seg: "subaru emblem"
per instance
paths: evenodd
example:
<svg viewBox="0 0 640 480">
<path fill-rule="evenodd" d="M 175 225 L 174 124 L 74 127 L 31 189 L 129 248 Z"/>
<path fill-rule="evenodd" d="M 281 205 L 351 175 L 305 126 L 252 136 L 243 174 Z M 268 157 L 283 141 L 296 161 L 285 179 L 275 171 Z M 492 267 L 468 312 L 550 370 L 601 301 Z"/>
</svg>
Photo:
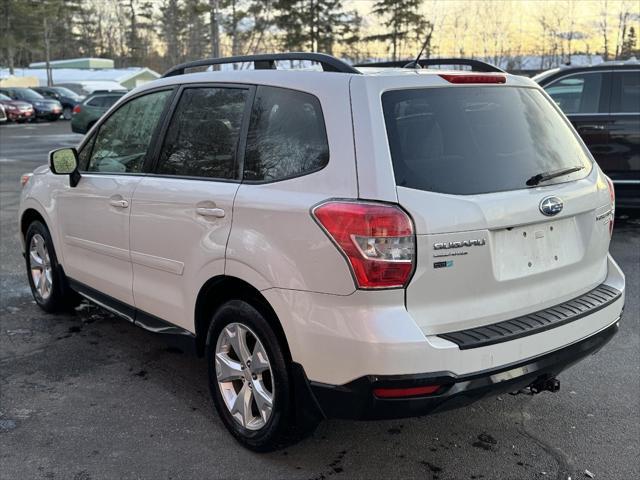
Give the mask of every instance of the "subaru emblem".
<svg viewBox="0 0 640 480">
<path fill-rule="evenodd" d="M 550 196 L 542 199 L 539 205 L 539 209 L 542 214 L 546 216 L 553 216 L 561 212 L 563 208 L 563 204 L 562 200 L 554 196 Z"/>
</svg>

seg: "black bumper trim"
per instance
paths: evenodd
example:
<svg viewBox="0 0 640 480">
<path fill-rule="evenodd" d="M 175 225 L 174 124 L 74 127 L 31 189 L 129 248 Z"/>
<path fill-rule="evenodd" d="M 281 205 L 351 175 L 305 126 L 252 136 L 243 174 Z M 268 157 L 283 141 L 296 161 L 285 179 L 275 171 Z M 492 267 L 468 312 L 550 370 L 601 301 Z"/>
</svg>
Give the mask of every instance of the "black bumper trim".
<svg viewBox="0 0 640 480">
<path fill-rule="evenodd" d="M 362 420 L 400 418 L 418 416 L 468 405 L 484 397 L 507 392 L 513 392 L 529 386 L 535 382 L 553 378 L 561 372 L 585 357 L 595 353 L 611 340 L 618 330 L 618 321 L 610 326 L 586 338 L 544 355 L 496 368 L 459 376 L 449 372 L 440 372 L 425 374 L 390 376 L 364 376 L 344 385 L 336 386 L 313 382 L 309 383 L 311 391 L 324 417 L 356 419 Z M 419 397 L 392 399 L 377 398 L 373 393 L 374 388 L 384 387 L 403 388 L 435 384 L 443 385 L 435 395 Z"/>
<path fill-rule="evenodd" d="M 437 335 L 442 338 L 457 344 L 461 350 L 482 347 L 512 340 L 551 329 L 582 318 L 610 305 L 621 297 L 621 292 L 610 286 L 602 284 L 592 290 L 576 298 L 555 306 L 513 319 L 484 326 Z"/>
</svg>

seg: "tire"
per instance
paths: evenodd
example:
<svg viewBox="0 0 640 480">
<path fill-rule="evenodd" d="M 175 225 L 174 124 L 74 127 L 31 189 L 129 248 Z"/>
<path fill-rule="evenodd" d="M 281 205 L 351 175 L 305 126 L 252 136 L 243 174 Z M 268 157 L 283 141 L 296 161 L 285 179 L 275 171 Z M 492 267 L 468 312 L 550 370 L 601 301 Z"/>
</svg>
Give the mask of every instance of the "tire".
<svg viewBox="0 0 640 480">
<path fill-rule="evenodd" d="M 210 390 L 215 407 L 226 428 L 246 448 L 259 452 L 273 451 L 292 442 L 296 436 L 292 413 L 293 398 L 292 385 L 280 342 L 264 316 L 250 304 L 240 300 L 232 300 L 222 305 L 214 315 L 209 328 L 206 345 L 206 356 L 208 365 Z M 236 353 L 232 344 L 239 345 L 236 338 L 244 338 L 246 349 L 244 357 L 249 360 L 254 359 L 254 364 L 250 365 Z M 226 371 L 228 378 L 236 376 L 235 380 L 219 383 Z M 236 400 L 246 398 L 247 387 L 249 398 L 248 402 L 234 402 L 234 393 Z M 221 366 L 232 364 L 236 367 L 223 370 Z M 266 399 L 269 395 L 272 402 L 270 411 Z M 266 354 L 268 368 L 266 368 L 262 352 Z M 239 407 L 232 415 L 235 405 Z M 249 408 L 241 407 L 248 404 Z M 257 340 L 252 342 L 252 336 Z"/>
<path fill-rule="evenodd" d="M 50 234 L 46 226 L 39 221 L 34 221 L 28 227 L 25 238 L 26 242 L 26 253 L 25 257 L 28 279 L 32 294 L 37 304 L 46 312 L 53 313 L 71 309 L 80 303 L 80 297 L 68 287 L 68 283 L 58 262 Z"/>
<path fill-rule="evenodd" d="M 72 110 L 70 107 L 66 107 L 63 109 L 63 113 L 62 115 L 64 120 L 71 120 L 72 116 Z"/>
</svg>

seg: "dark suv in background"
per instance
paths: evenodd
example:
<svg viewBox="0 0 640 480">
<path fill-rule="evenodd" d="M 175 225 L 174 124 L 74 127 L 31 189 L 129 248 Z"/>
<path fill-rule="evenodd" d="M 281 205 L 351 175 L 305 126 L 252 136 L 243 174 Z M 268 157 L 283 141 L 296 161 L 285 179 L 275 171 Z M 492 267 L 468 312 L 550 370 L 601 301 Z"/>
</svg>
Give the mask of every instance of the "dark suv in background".
<svg viewBox="0 0 640 480">
<path fill-rule="evenodd" d="M 606 62 L 597 66 L 579 67 L 563 67 L 547 71 L 533 77 L 563 110 L 585 142 L 599 165 L 615 184 L 617 207 L 640 209 L 640 62 L 633 60 L 624 62 Z"/>
<path fill-rule="evenodd" d="M 111 92 L 109 93 L 99 93 L 88 96 L 85 100 L 74 107 L 71 122 L 71 128 L 73 132 L 85 134 L 105 112 L 123 96 L 127 92 Z"/>
</svg>

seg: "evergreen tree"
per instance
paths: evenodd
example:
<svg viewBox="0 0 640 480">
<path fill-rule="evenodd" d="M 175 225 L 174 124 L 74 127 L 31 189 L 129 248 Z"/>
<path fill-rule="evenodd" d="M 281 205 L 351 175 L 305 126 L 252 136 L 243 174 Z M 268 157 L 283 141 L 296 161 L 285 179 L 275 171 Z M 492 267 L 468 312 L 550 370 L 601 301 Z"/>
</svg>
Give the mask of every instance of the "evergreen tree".
<svg viewBox="0 0 640 480">
<path fill-rule="evenodd" d="M 123 5 L 127 14 L 127 23 L 125 35 L 126 39 L 126 49 L 125 58 L 123 58 L 124 66 L 138 66 L 142 65 L 150 54 L 152 40 L 151 37 L 154 29 L 153 22 L 153 2 L 149 0 L 123 0 Z"/>
<path fill-rule="evenodd" d="M 629 59 L 630 57 L 639 55 L 640 51 L 636 48 L 637 46 L 637 39 L 635 29 L 632 25 L 628 31 L 627 36 L 622 45 L 620 57 L 623 59 Z"/>
<path fill-rule="evenodd" d="M 169 65 L 175 65 L 181 63 L 184 57 L 184 52 L 183 43 L 185 32 L 185 11 L 182 4 L 179 0 L 165 0 L 160 8 L 160 20 L 161 38 L 165 41 L 166 49 L 165 59 Z"/>
<path fill-rule="evenodd" d="M 420 13 L 420 8 L 424 0 L 378 0 L 373 4 L 372 13 L 376 16 L 382 19 L 383 25 L 388 29 L 387 33 L 369 36 L 369 39 L 383 41 L 389 43 L 390 47 L 392 60 L 398 60 L 401 50 L 402 45 L 408 40 L 415 40 L 420 38 L 422 32 L 428 28 L 429 24 Z M 417 40 L 421 44 L 424 40 Z"/>
<path fill-rule="evenodd" d="M 344 10 L 342 0 L 278 0 L 275 5 L 277 10 L 276 19 L 276 25 L 283 31 L 282 46 L 284 50 L 302 50 L 316 52 L 332 53 L 335 42 L 356 42 L 361 20 L 355 12 Z"/>
<path fill-rule="evenodd" d="M 209 33 L 203 17 L 207 11 L 208 7 L 204 0 L 185 0 L 184 5 L 184 12 L 186 25 L 185 30 L 185 60 L 194 60 L 206 57 L 207 47 L 209 41 L 208 37 Z"/>
</svg>

